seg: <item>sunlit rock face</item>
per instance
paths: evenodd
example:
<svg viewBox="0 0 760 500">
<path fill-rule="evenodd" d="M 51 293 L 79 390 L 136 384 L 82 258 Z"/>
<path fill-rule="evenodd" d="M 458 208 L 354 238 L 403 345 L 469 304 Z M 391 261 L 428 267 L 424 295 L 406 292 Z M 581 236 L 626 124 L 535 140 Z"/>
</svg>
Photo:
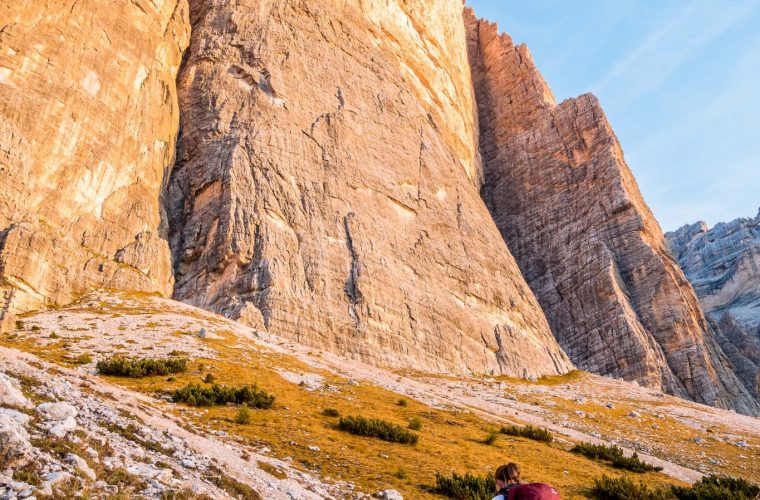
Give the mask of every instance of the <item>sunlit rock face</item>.
<svg viewBox="0 0 760 500">
<path fill-rule="evenodd" d="M 691 282 L 709 318 L 714 321 L 720 333 L 719 340 L 745 385 L 756 397 L 760 396 L 760 211 L 755 218 L 741 218 L 709 228 L 704 222 L 686 225 L 675 231 L 665 234 L 673 254 Z"/>
<path fill-rule="evenodd" d="M 579 367 L 597 373 L 620 377 L 705 403 L 747 411 L 757 411 L 757 404 L 739 383 L 713 337 L 692 288 L 668 252 L 661 229 L 642 198 L 616 138 L 595 96 L 586 95 L 557 104 L 524 45 L 515 46 L 507 34 L 499 34 L 495 24 L 476 19 L 471 9 L 464 12 L 473 80 L 479 112 L 480 144 L 483 166 L 483 197 L 521 269 L 538 298 L 561 345 Z"/>
<path fill-rule="evenodd" d="M 460 1 L 243 1 L 191 1 L 192 42 L 178 83 L 182 114 L 177 163 L 170 182 L 171 241 L 176 261 L 175 297 L 302 342 L 374 363 L 439 371 L 492 373 L 535 376 L 567 372 L 572 366 L 553 337 L 544 316 L 480 198 L 474 109 Z"/>
<path fill-rule="evenodd" d="M 0 3 L 0 235 L 0 315 L 7 323 L 14 313 L 67 302 L 95 286 L 171 294 L 172 286 L 171 258 L 159 201 L 165 170 L 172 166 L 179 115 L 174 84 L 183 49 L 189 40 L 188 8 L 184 0 L 116 2 L 106 8 L 97 0 L 47 2 L 43 9 L 38 1 L 25 0 Z"/>
</svg>

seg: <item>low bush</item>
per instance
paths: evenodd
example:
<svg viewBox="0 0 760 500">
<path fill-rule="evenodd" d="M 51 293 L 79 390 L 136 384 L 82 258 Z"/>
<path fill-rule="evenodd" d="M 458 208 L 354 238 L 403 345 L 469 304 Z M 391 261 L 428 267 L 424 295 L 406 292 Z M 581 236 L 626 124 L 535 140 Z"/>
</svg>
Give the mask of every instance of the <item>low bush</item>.
<svg viewBox="0 0 760 500">
<path fill-rule="evenodd" d="M 397 405 L 402 407 L 406 407 L 408 406 L 408 402 L 406 399 L 402 398 L 401 398 L 397 401 Z"/>
<path fill-rule="evenodd" d="M 461 475 L 452 472 L 452 476 L 445 476 L 441 474 L 436 474 L 436 485 L 434 492 L 447 497 L 459 500 L 490 500 L 493 496 L 496 489 L 496 485 L 494 479 L 490 476 L 480 477 L 468 473 Z"/>
<path fill-rule="evenodd" d="M 100 361 L 96 365 L 99 373 L 103 375 L 107 375 L 140 378 L 141 377 L 159 375 L 163 376 L 168 374 L 185 372 L 187 369 L 187 360 L 183 358 L 179 359 L 165 358 L 166 359 L 151 358 L 131 359 L 120 357 L 113 357 L 106 360 Z"/>
<path fill-rule="evenodd" d="M 491 430 L 483 440 L 482 443 L 488 445 L 494 445 L 499 437 L 499 433 L 495 430 Z"/>
<path fill-rule="evenodd" d="M 422 429 L 422 420 L 418 417 L 413 417 L 410 421 L 408 427 L 409 429 L 413 430 L 418 431 Z"/>
<path fill-rule="evenodd" d="M 656 489 L 649 486 L 642 482 L 635 483 L 627 477 L 613 478 L 606 476 L 595 480 L 595 484 L 590 493 L 593 498 L 608 500 L 722 500 L 726 499 L 737 500 L 755 500 L 760 494 L 760 486 L 751 483 L 743 479 L 713 475 L 704 477 L 691 486 L 673 486 Z"/>
<path fill-rule="evenodd" d="M 672 491 L 675 497 L 679 500 L 716 500 L 720 499 L 747 500 L 754 500 L 760 496 L 760 486 L 757 485 L 743 479 L 724 476 L 712 475 L 704 477 L 690 487 L 685 487 L 673 486 Z"/>
<path fill-rule="evenodd" d="M 249 408 L 245 402 L 240 408 L 235 418 L 235 422 L 238 424 L 247 425 L 251 423 L 251 414 Z"/>
<path fill-rule="evenodd" d="M 334 417 L 338 417 L 340 414 L 338 410 L 334 408 L 325 408 L 322 412 L 323 416 Z"/>
<path fill-rule="evenodd" d="M 385 441 L 406 444 L 417 444 L 419 436 L 394 423 L 378 419 L 370 419 L 360 416 L 349 416 L 340 418 L 338 426 L 341 430 L 357 435 L 363 436 L 376 437 Z"/>
<path fill-rule="evenodd" d="M 500 433 L 508 435 L 522 437 L 538 441 L 550 443 L 553 441 L 553 436 L 547 429 L 536 427 L 530 425 L 522 426 L 511 425 L 500 428 Z"/>
<path fill-rule="evenodd" d="M 196 384 L 188 384 L 174 391 L 173 396 L 173 402 L 182 402 L 192 406 L 221 406 L 230 403 L 238 405 L 247 404 L 249 408 L 266 409 L 273 407 L 275 397 L 260 389 L 254 384 L 234 387 L 216 384 L 206 387 Z"/>
<path fill-rule="evenodd" d="M 636 452 L 630 457 L 625 457 L 621 448 L 615 445 L 609 446 L 601 444 L 598 445 L 590 443 L 582 442 L 575 445 L 570 451 L 574 453 L 582 455 L 592 459 L 611 462 L 611 465 L 615 468 L 627 470 L 640 473 L 645 472 L 659 472 L 663 468 L 641 461 Z"/>
<path fill-rule="evenodd" d="M 211 383 L 215 382 L 215 378 L 213 374 L 209 373 L 207 373 L 204 379 L 203 378 L 204 383 L 210 384 Z"/>
<path fill-rule="evenodd" d="M 643 482 L 634 482 L 626 476 L 618 478 L 611 478 L 606 475 L 596 479 L 594 485 L 590 492 L 592 498 L 603 500 L 674 500 L 675 498 L 669 490 L 657 489 L 651 488 Z"/>
</svg>

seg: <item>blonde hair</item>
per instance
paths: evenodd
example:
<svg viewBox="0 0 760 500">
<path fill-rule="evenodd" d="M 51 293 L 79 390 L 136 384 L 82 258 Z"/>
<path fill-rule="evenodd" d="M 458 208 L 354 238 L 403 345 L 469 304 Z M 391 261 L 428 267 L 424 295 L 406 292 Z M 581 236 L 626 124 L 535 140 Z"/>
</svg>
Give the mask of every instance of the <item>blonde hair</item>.
<svg viewBox="0 0 760 500">
<path fill-rule="evenodd" d="M 520 470 L 519 466 L 515 463 L 508 463 L 497 468 L 494 476 L 495 480 L 499 480 L 506 484 L 507 483 L 520 483 Z"/>
</svg>

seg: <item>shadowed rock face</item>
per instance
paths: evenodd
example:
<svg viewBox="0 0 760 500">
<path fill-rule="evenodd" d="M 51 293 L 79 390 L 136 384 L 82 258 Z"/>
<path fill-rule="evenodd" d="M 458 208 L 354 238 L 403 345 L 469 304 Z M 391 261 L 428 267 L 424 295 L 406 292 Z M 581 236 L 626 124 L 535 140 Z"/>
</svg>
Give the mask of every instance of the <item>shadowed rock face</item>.
<svg viewBox="0 0 760 500">
<path fill-rule="evenodd" d="M 539 299 L 560 345 L 580 368 L 602 374 L 620 377 L 698 401 L 745 411 L 757 411 L 757 405 L 739 383 L 713 337 L 692 288 L 668 252 L 662 232 L 642 198 L 616 138 L 596 98 L 586 95 L 557 104 L 524 45 L 515 47 L 507 35 L 499 35 L 495 24 L 477 20 L 470 9 L 464 13 L 472 71 L 480 121 L 480 143 L 484 176 L 483 197 L 526 278 Z"/>
<path fill-rule="evenodd" d="M 241 1 L 235 5 L 215 0 L 191 1 L 192 42 L 178 83 L 182 114 L 177 163 L 171 179 L 169 204 L 176 277 L 175 297 L 306 343 L 372 362 L 430 370 L 491 372 L 522 376 L 564 373 L 572 366 L 554 339 L 543 314 L 477 193 L 478 174 L 471 86 L 459 0 L 433 2 Z"/>
<path fill-rule="evenodd" d="M 726 223 L 720 223 L 711 229 L 703 222 L 687 225 L 665 235 L 673 254 L 691 282 L 708 317 L 715 322 L 720 333 L 718 339 L 745 385 L 756 397 L 760 396 L 760 211 L 755 218 L 742 218 Z"/>
<path fill-rule="evenodd" d="M 47 2 L 43 8 L 39 2 L 22 0 L 0 3 L 0 210 L 0 316 L 7 324 L 14 313 L 65 303 L 96 286 L 170 294 L 173 282 L 169 247 L 162 226 L 159 198 L 165 170 L 172 165 L 179 115 L 174 88 L 182 51 L 190 38 L 185 0 L 157 2 L 117 2 L 105 8 L 99 0 Z"/>
</svg>

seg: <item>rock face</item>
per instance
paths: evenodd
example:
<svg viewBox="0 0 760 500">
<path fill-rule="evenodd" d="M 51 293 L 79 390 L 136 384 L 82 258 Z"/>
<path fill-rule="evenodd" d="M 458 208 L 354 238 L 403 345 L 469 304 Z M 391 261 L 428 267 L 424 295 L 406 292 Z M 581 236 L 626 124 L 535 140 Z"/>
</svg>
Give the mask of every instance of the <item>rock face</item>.
<svg viewBox="0 0 760 500">
<path fill-rule="evenodd" d="M 95 286 L 172 293 L 171 258 L 159 201 L 165 170 L 172 165 L 179 114 L 176 101 L 175 78 L 189 35 L 186 0 L 117 2 L 105 8 L 99 0 L 68 0 L 41 5 L 35 1 L 25 0 L 0 3 L 0 316 L 7 323 L 14 313 L 67 302 Z"/>
<path fill-rule="evenodd" d="M 661 229 L 642 198 L 616 138 L 596 98 L 588 94 L 556 105 L 553 95 L 533 63 L 526 46 L 515 46 L 506 34 L 499 35 L 495 24 L 477 20 L 470 9 L 464 13 L 472 71 L 479 112 L 480 144 L 484 174 L 483 197 L 523 273 L 539 299 L 560 345 L 580 368 L 602 374 L 620 377 L 701 402 L 746 411 L 758 411 L 758 405 L 741 386 L 715 341 L 692 288 L 668 252 Z"/>
<path fill-rule="evenodd" d="M 179 80 L 181 123 L 177 163 L 172 174 L 168 201 L 176 280 L 175 297 L 308 344 L 326 348 L 370 362 L 430 370 L 491 372 L 522 376 L 563 373 L 572 367 L 553 337 L 542 312 L 478 195 L 479 173 L 473 103 L 460 1 L 240 1 L 234 5 L 220 0 L 192 0 L 191 5 L 192 40 Z"/>
<path fill-rule="evenodd" d="M 718 339 L 745 385 L 756 397 L 760 397 L 760 211 L 755 218 L 742 218 L 726 223 L 720 223 L 711 229 L 703 222 L 687 225 L 665 235 L 673 254 L 691 282 L 708 317 L 715 322 L 720 333 Z"/>
</svg>

